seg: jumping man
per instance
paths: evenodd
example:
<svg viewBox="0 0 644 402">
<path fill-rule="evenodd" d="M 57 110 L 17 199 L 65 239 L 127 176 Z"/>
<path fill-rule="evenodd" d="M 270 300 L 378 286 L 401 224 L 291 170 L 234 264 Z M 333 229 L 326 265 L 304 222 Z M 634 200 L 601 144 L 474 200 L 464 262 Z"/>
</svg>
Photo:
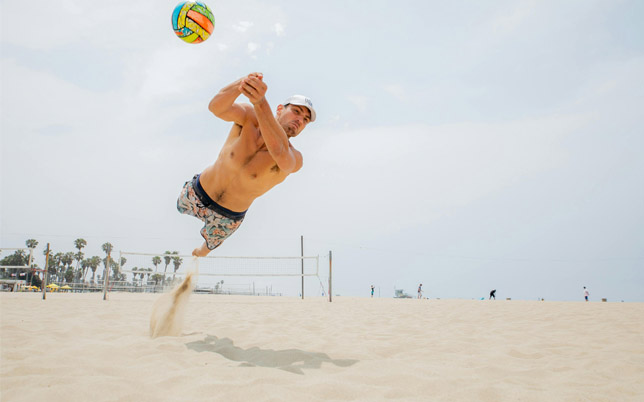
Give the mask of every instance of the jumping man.
<svg viewBox="0 0 644 402">
<path fill-rule="evenodd" d="M 222 120 L 234 123 L 226 140 L 215 162 L 185 184 L 176 204 L 179 212 L 197 217 L 205 223 L 200 232 L 205 241 L 191 253 L 196 256 L 204 256 L 217 247 L 241 225 L 247 210 L 254 200 L 282 181 L 290 174 L 298 171 L 303 165 L 302 154 L 291 145 L 290 138 L 297 136 L 309 123 L 315 121 L 316 114 L 310 99 L 300 95 L 294 95 L 278 106 L 274 116 L 265 96 L 267 89 L 262 73 L 252 73 L 223 88 L 210 102 L 209 110 Z M 251 103 L 234 103 L 240 94 L 246 96 Z"/>
</svg>

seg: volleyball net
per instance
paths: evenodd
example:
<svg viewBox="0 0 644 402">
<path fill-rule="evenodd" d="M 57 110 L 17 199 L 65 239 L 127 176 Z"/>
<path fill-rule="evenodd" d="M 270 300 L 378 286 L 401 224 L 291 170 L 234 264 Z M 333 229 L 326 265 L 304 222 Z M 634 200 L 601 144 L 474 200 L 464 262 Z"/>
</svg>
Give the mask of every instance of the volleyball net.
<svg viewBox="0 0 644 402">
<path fill-rule="evenodd" d="M 145 291 L 162 291 L 179 283 L 190 269 L 198 268 L 198 279 L 196 291 L 200 293 L 275 295 L 287 294 L 305 296 L 325 296 L 329 287 L 327 269 L 321 267 L 321 263 L 328 263 L 328 257 L 312 256 L 209 256 L 196 258 L 191 255 L 145 253 L 138 252 L 120 251 L 114 260 L 118 265 L 118 273 L 113 277 L 114 285 L 108 287 L 108 291 L 126 290 L 119 287 L 119 283 L 128 283 Z"/>
<path fill-rule="evenodd" d="M 11 270 L 30 269 L 33 261 L 33 253 L 34 249 L 30 248 L 0 248 L 0 269 L 5 270 Z"/>
<path fill-rule="evenodd" d="M 33 256 L 34 248 L 0 248 L 0 290 L 13 290 L 20 289 L 21 285 L 26 284 L 27 279 L 29 278 L 28 273 L 32 271 Z"/>
</svg>

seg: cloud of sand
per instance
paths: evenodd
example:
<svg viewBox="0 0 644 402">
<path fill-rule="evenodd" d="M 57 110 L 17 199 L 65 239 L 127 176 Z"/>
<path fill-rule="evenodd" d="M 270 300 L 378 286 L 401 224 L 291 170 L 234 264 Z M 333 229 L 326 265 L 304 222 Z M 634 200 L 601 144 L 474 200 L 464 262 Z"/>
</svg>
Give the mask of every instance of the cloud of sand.
<svg viewBox="0 0 644 402">
<path fill-rule="evenodd" d="M 150 337 L 154 338 L 162 336 L 177 336 L 181 335 L 185 312 L 189 297 L 197 282 L 197 263 L 196 258 L 194 260 L 195 268 L 187 273 L 183 282 L 170 292 L 161 296 L 153 305 L 150 321 Z"/>
</svg>

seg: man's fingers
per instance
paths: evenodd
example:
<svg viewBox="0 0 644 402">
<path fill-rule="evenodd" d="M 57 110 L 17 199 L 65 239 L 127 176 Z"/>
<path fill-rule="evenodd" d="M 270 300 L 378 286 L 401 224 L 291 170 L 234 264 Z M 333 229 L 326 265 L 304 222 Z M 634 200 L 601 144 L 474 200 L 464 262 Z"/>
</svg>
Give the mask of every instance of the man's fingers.
<svg viewBox="0 0 644 402">
<path fill-rule="evenodd" d="M 246 96 L 252 102 L 250 103 L 254 103 L 254 101 L 257 101 L 262 98 L 262 94 L 261 96 L 255 89 L 250 86 L 246 85 L 242 85 L 241 87 L 240 85 L 240 90 L 244 96 Z"/>
<path fill-rule="evenodd" d="M 245 80 L 244 80 L 247 84 L 251 85 L 254 89 L 259 90 L 262 86 L 266 85 L 258 78 L 252 77 L 253 78 L 248 78 Z"/>
<path fill-rule="evenodd" d="M 242 86 L 243 90 L 247 92 L 248 93 L 252 94 L 256 94 L 258 92 L 252 85 L 244 83 Z"/>
<path fill-rule="evenodd" d="M 252 94 L 247 86 L 241 85 L 240 88 L 241 93 L 249 97 L 253 95 Z"/>
<path fill-rule="evenodd" d="M 247 79 L 243 81 L 242 84 L 247 86 L 250 88 L 251 88 L 256 91 L 258 86 L 259 86 L 259 83 L 256 79 L 253 83 L 253 81 L 249 79 Z"/>
</svg>

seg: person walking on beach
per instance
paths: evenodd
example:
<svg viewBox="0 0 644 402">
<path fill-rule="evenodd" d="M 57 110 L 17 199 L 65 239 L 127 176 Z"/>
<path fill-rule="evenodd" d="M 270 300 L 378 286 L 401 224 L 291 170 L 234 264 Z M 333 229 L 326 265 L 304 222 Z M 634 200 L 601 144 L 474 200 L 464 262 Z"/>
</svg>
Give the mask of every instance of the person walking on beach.
<svg viewBox="0 0 644 402">
<path fill-rule="evenodd" d="M 493 298 L 496 299 L 495 296 L 496 289 L 495 289 L 491 291 L 489 296 L 489 300 Z"/>
<path fill-rule="evenodd" d="M 584 297 L 586 302 L 590 301 L 589 300 L 589 293 L 588 289 L 584 286 Z"/>
<path fill-rule="evenodd" d="M 374 285 L 371 285 L 371 298 L 373 298 L 374 294 L 374 289 L 375 291 Z"/>
<path fill-rule="evenodd" d="M 423 283 L 419 284 L 418 290 L 418 294 L 417 298 L 420 299 L 422 298 L 422 284 Z"/>
<path fill-rule="evenodd" d="M 267 86 L 261 73 L 251 73 L 222 88 L 210 102 L 209 109 L 214 115 L 225 121 L 234 123 L 214 163 L 185 183 L 177 201 L 177 208 L 180 213 L 193 216 L 203 221 L 204 225 L 200 232 L 204 240 L 203 244 L 193 250 L 192 255 L 200 257 L 205 256 L 236 231 L 244 219 L 247 210 L 255 199 L 285 180 L 287 176 L 300 170 L 303 164 L 302 154 L 292 146 L 290 139 L 297 136 L 308 124 L 316 120 L 316 113 L 310 98 L 300 95 L 294 95 L 278 106 L 274 115 L 265 97 Z M 250 103 L 234 103 L 241 94 L 247 97 Z"/>
</svg>

